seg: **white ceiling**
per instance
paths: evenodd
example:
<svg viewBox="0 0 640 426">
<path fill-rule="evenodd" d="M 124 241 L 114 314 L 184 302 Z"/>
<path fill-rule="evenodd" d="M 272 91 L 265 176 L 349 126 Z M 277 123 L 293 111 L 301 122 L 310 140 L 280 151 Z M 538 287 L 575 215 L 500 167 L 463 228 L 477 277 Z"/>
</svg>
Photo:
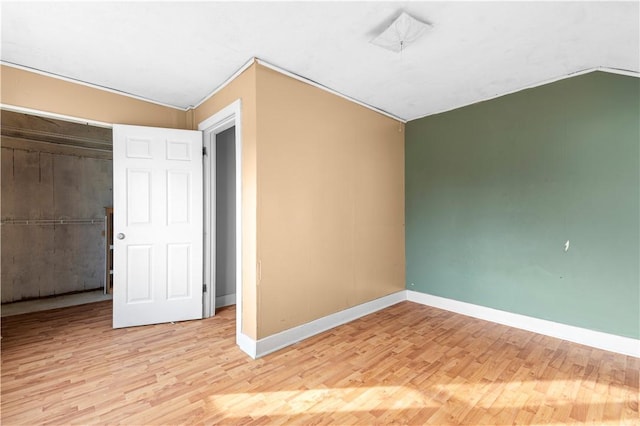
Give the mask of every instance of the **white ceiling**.
<svg viewBox="0 0 640 426">
<path fill-rule="evenodd" d="M 407 120 L 465 105 L 580 71 L 604 67 L 640 72 L 640 2 L 409 2 L 106 2 L 52 2 L 38 3 L 2 1 L 2 61 L 75 79 L 182 108 L 196 105 L 254 56 L 300 75 L 367 104 Z M 374 46 L 369 42 L 403 10 L 432 25 L 422 38 L 399 54 Z"/>
</svg>

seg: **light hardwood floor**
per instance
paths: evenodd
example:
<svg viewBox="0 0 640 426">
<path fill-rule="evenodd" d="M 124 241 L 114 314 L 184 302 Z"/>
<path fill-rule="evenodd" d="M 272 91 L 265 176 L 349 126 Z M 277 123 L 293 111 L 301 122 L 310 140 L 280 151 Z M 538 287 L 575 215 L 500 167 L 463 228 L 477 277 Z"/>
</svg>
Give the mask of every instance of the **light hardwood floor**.
<svg viewBox="0 0 640 426">
<path fill-rule="evenodd" d="M 638 400 L 640 360 L 407 302 L 398 304 L 255 361 L 247 357 L 234 345 L 234 307 L 223 308 L 216 317 L 206 320 L 111 330 L 111 302 L 93 304 L 2 318 L 1 420 L 3 425 L 115 424 L 138 425 L 163 424 L 486 424 L 639 424 Z"/>
</svg>

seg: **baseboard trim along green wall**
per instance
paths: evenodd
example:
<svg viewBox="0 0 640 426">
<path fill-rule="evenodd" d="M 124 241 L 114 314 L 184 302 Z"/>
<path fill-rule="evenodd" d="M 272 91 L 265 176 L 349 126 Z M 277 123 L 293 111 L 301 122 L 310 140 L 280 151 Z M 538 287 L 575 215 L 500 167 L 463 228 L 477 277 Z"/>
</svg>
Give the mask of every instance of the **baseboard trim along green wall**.
<svg viewBox="0 0 640 426">
<path fill-rule="evenodd" d="M 636 343 L 640 337 L 640 79 L 636 77 L 593 72 L 410 122 L 406 126 L 405 153 L 407 289 L 413 291 L 531 318 L 628 338 Z"/>
<path fill-rule="evenodd" d="M 640 340 L 595 331 L 568 325 L 512 313 L 422 293 L 407 290 L 407 300 L 417 303 L 496 323 L 528 331 L 585 345 L 596 348 L 640 358 Z"/>
</svg>

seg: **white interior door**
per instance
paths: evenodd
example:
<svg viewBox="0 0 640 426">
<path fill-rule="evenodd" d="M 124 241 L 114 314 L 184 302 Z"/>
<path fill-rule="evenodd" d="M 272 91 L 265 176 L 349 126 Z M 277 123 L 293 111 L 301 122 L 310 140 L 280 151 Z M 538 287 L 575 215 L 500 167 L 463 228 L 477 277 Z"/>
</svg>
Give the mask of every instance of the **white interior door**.
<svg viewBox="0 0 640 426">
<path fill-rule="evenodd" d="M 113 323 L 114 328 L 202 318 L 203 248 L 202 132 L 123 125 L 113 125 L 114 264 Z"/>
</svg>

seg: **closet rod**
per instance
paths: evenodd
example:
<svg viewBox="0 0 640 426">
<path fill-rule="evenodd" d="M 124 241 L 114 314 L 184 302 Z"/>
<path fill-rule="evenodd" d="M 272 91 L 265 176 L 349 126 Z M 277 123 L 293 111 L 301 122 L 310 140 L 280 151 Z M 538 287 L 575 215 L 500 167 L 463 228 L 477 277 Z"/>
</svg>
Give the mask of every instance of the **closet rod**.
<svg viewBox="0 0 640 426">
<path fill-rule="evenodd" d="M 100 224 L 104 224 L 105 220 L 104 218 L 87 218 L 83 219 L 4 219 L 0 221 L 0 224 L 5 225 L 69 225 Z"/>
</svg>

